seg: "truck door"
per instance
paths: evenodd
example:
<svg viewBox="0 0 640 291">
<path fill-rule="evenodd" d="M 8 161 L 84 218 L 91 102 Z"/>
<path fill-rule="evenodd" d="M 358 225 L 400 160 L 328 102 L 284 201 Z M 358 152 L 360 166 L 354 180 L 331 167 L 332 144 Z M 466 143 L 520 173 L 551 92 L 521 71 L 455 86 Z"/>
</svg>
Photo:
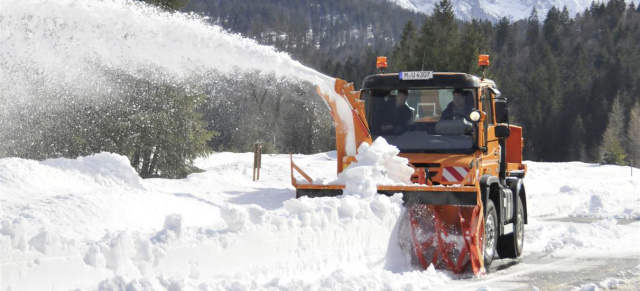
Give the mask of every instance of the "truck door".
<svg viewBox="0 0 640 291">
<path fill-rule="evenodd" d="M 484 173 L 488 173 L 497 176 L 498 174 L 500 151 L 497 138 L 495 136 L 495 131 L 494 112 L 493 101 L 496 95 L 485 87 L 482 90 L 482 95 L 481 99 L 482 109 L 480 109 L 486 113 L 486 117 L 483 122 L 484 132 L 484 142 L 487 150 L 484 154 L 483 163 L 484 169 Z"/>
</svg>

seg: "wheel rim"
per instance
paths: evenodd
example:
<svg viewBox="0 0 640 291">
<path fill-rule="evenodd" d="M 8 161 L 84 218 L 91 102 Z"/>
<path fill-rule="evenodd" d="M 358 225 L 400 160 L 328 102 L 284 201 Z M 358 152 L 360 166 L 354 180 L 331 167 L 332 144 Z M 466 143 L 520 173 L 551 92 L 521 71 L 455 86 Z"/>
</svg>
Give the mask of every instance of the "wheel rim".
<svg viewBox="0 0 640 291">
<path fill-rule="evenodd" d="M 517 243 L 517 244 L 520 249 L 523 245 L 524 228 L 523 223 L 522 213 L 521 209 L 518 209 L 517 214 L 517 225 L 516 223 Z"/>
<path fill-rule="evenodd" d="M 491 213 L 487 218 L 485 224 L 485 230 L 484 245 L 485 243 L 484 251 L 485 257 L 490 258 L 492 258 L 494 254 L 495 250 L 495 218 Z"/>
</svg>

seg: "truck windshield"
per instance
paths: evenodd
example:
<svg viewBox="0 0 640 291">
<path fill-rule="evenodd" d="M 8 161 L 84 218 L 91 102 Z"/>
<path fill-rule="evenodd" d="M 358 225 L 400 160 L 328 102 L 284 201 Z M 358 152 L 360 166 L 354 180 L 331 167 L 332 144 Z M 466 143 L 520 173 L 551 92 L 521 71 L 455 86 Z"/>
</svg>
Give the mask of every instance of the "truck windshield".
<svg viewBox="0 0 640 291">
<path fill-rule="evenodd" d="M 476 126 L 468 120 L 469 113 L 477 107 L 475 103 L 475 89 L 449 89 L 381 90 L 363 90 L 363 98 L 366 103 L 367 119 L 374 139 L 380 136 L 384 137 L 389 143 L 398 147 L 401 152 L 409 153 L 414 152 L 472 153 L 475 139 Z"/>
</svg>

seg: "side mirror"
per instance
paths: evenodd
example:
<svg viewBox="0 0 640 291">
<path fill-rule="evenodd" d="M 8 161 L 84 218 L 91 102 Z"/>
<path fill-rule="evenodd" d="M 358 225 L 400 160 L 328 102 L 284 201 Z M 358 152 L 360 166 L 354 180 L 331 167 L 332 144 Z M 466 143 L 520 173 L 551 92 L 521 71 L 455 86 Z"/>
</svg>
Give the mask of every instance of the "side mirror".
<svg viewBox="0 0 640 291">
<path fill-rule="evenodd" d="M 494 129 L 496 131 L 494 131 L 496 138 L 508 138 L 510 135 L 510 130 L 509 126 L 505 125 L 496 125 Z"/>
<path fill-rule="evenodd" d="M 496 98 L 495 101 L 495 105 L 496 123 L 507 123 L 509 122 L 508 113 L 507 102 L 506 98 Z"/>
</svg>

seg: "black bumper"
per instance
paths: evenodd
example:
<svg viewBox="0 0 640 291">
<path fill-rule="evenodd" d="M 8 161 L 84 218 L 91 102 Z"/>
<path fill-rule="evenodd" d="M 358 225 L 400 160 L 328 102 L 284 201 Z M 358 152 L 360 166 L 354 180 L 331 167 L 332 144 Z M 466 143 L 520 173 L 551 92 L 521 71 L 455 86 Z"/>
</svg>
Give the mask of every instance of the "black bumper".
<svg viewBox="0 0 640 291">
<path fill-rule="evenodd" d="M 442 205 L 449 205 L 472 206 L 477 205 L 477 192 L 463 192 L 435 191 L 378 191 L 379 194 L 391 196 L 397 193 L 403 193 L 403 199 L 406 204 L 419 204 Z M 343 190 L 337 189 L 326 190 L 322 189 L 296 189 L 296 199 L 304 196 L 312 198 L 321 197 L 335 197 L 343 194 Z"/>
</svg>

